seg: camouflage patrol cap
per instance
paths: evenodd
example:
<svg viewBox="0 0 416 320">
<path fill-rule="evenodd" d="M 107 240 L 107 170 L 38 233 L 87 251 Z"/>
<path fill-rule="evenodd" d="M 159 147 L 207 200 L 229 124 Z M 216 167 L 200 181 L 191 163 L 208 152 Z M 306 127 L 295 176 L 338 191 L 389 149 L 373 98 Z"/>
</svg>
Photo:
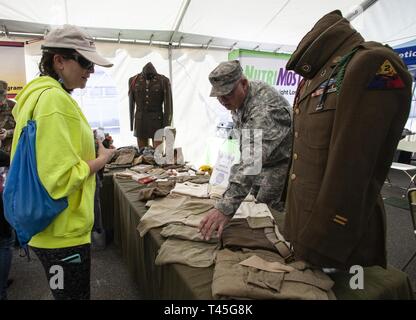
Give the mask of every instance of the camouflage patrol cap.
<svg viewBox="0 0 416 320">
<path fill-rule="evenodd" d="M 0 80 L 0 101 L 2 104 L 6 101 L 7 97 L 7 91 L 8 85 L 6 81 Z"/>
<path fill-rule="evenodd" d="M 212 85 L 212 89 L 210 95 L 212 97 L 216 97 L 228 94 L 232 91 L 236 83 L 243 75 L 243 71 L 239 61 L 237 60 L 233 60 L 231 61 L 226 61 L 219 64 L 209 75 L 209 80 Z"/>
<path fill-rule="evenodd" d="M 7 91 L 8 85 L 8 83 L 6 81 L 2 80 L 0 80 L 0 90 L 2 90 L 2 89 Z"/>
</svg>

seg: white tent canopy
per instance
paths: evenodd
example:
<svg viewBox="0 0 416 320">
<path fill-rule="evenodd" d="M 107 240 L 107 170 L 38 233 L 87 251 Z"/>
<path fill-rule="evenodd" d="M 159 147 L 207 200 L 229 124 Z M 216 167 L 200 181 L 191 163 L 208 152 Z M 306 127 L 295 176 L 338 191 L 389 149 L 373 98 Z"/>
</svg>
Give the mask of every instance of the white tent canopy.
<svg viewBox="0 0 416 320">
<path fill-rule="evenodd" d="M 92 35 L 102 38 L 121 40 L 173 43 L 227 47 L 236 46 L 240 48 L 270 51 L 292 51 L 303 36 L 322 15 L 335 9 L 340 9 L 345 16 L 356 12 L 361 13 L 360 4 L 368 5 L 374 3 L 368 10 L 375 12 L 357 16 L 360 23 L 369 18 L 374 30 L 378 29 L 388 35 L 397 35 L 397 30 L 406 26 L 416 28 L 412 15 L 405 12 L 414 12 L 415 2 L 411 0 L 388 1 L 334 0 L 306 1 L 302 0 L 270 0 L 252 1 L 230 0 L 155 0 L 151 1 L 139 0 L 119 0 L 115 2 L 88 0 L 21 0 L 7 1 L 1 0 L 0 5 L 0 22 L 6 32 L 25 32 L 42 34 L 53 26 L 68 23 L 86 27 Z M 392 19 L 392 14 L 395 10 L 394 15 L 401 19 Z M 408 15 L 407 20 L 403 21 L 403 15 Z M 364 22 L 366 30 L 370 25 Z"/>
<path fill-rule="evenodd" d="M 172 83 L 174 114 L 174 124 L 177 129 L 176 145 L 183 147 L 186 159 L 196 164 L 204 163 L 204 151 L 208 137 L 214 135 L 216 123 L 230 116 L 215 99 L 209 97 L 210 85 L 207 78 L 209 73 L 220 61 L 227 60 L 231 48 L 281 52 L 292 52 L 298 43 L 320 17 L 333 10 L 340 9 L 344 15 L 353 18 L 352 24 L 368 40 L 380 41 L 392 45 L 416 38 L 416 0 L 314 0 L 260 0 L 256 1 L 228 0 L 155 0 L 151 1 L 135 0 L 119 0 L 114 2 L 91 0 L 16 0 L 12 1 L 0 0 L 0 40 L 30 40 L 25 47 L 27 81 L 37 76 L 37 64 L 40 58 L 41 37 L 54 26 L 69 23 L 83 27 L 96 38 L 98 51 L 114 63 L 114 67 L 109 69 L 96 69 L 95 78 L 89 81 L 90 88 L 74 95 L 88 117 L 96 114 L 98 109 L 89 106 L 89 101 L 97 100 L 93 90 L 104 83 L 113 85 L 118 94 L 110 101 L 113 105 L 112 112 L 118 115 L 120 123 L 120 131 L 115 140 L 116 147 L 136 142 L 129 128 L 127 86 L 128 78 L 140 72 L 145 64 L 151 60 L 159 73 L 169 76 Z"/>
</svg>

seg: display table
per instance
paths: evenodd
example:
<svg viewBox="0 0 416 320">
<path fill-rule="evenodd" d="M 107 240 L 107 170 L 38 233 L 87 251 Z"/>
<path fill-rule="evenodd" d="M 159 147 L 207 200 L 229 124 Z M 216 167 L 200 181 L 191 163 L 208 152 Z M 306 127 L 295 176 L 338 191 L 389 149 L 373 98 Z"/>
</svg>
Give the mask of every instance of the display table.
<svg viewBox="0 0 416 320">
<path fill-rule="evenodd" d="M 113 202 L 114 195 L 114 191 L 113 176 L 116 172 L 120 172 L 126 169 L 115 169 L 108 172 L 104 173 L 102 184 L 102 188 L 100 191 L 101 214 L 102 218 L 103 227 L 106 233 L 107 238 L 107 243 L 111 242 L 113 238 L 114 228 L 114 200 Z"/>
<path fill-rule="evenodd" d="M 178 264 L 172 264 L 160 266 L 156 266 L 154 262 L 160 247 L 164 240 L 160 235 L 161 228 L 151 229 L 142 239 L 136 229 L 140 219 L 145 214 L 146 210 L 143 202 L 137 200 L 137 190 L 142 187 L 134 181 L 114 178 L 114 243 L 121 249 L 122 255 L 142 294 L 145 299 L 212 299 L 211 285 L 214 267 L 204 268 L 196 268 Z M 334 292 L 338 299 L 413 299 L 413 292 L 408 278 L 406 274 L 390 266 L 387 270 L 377 267 L 365 268 L 364 277 L 364 290 L 353 290 L 349 288 L 350 274 L 338 274 L 332 277 L 335 282 Z"/>
</svg>

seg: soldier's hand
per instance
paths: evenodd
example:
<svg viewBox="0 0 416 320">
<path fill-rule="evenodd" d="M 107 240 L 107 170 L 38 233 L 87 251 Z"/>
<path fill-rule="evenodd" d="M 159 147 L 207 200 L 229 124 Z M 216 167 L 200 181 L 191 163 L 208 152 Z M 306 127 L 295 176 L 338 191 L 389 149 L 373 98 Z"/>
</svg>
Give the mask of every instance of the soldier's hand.
<svg viewBox="0 0 416 320">
<path fill-rule="evenodd" d="M 208 213 L 202 220 L 199 227 L 199 230 L 205 240 L 210 240 L 211 236 L 214 231 L 218 230 L 218 237 L 221 237 L 221 235 L 225 225 L 228 223 L 231 218 L 230 216 L 227 216 L 217 209 L 213 208 L 215 209 L 211 209 Z"/>
</svg>

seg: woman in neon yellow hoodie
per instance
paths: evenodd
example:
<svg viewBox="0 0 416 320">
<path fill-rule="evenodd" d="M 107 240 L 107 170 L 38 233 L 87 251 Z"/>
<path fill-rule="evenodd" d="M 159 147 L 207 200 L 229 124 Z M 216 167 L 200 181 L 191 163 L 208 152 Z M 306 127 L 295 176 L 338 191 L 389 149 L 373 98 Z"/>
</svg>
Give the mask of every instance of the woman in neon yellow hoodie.
<svg viewBox="0 0 416 320">
<path fill-rule="evenodd" d="M 52 198 L 68 197 L 68 207 L 58 215 L 47 228 L 33 237 L 29 244 L 41 261 L 45 270 L 51 290 L 55 299 L 90 299 L 90 240 L 93 223 L 93 206 L 95 187 L 95 173 L 104 166 L 114 153 L 113 149 L 106 149 L 99 141 L 98 157 L 96 157 L 92 130 L 77 103 L 69 94 L 73 89 L 85 87 L 90 74 L 94 72 L 94 63 L 108 68 L 113 65 L 98 54 L 92 38 L 77 26 L 65 25 L 52 31 L 46 36 L 42 49 L 42 57 L 39 66 L 41 76 L 27 84 L 16 98 L 17 103 L 12 113 L 16 121 L 16 125 L 11 154 L 13 158 L 21 131 L 29 119 L 35 120 L 37 125 L 36 148 L 37 169 L 41 182 Z"/>
</svg>

